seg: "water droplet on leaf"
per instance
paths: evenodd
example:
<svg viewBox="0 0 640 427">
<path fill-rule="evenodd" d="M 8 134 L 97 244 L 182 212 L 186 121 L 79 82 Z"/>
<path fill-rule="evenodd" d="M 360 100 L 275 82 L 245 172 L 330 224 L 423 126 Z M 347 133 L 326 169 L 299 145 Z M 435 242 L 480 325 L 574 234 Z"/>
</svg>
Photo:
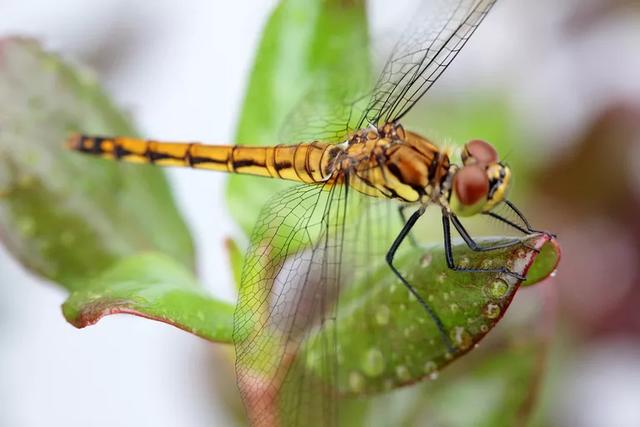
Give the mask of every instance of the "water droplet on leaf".
<svg viewBox="0 0 640 427">
<path fill-rule="evenodd" d="M 465 350 L 471 346 L 472 342 L 472 338 L 470 334 L 466 331 L 464 327 L 457 326 L 459 327 L 455 327 L 451 334 L 451 338 L 453 341 L 460 349 Z"/>
<path fill-rule="evenodd" d="M 363 363 L 363 370 L 366 375 L 372 377 L 378 376 L 383 373 L 385 364 L 384 357 L 382 353 L 379 349 L 375 348 L 371 348 L 366 352 Z"/>
<path fill-rule="evenodd" d="M 507 292 L 509 288 L 508 284 L 503 280 L 501 279 L 496 279 L 490 286 L 490 295 L 496 298 L 500 298 L 504 296 Z"/>
<path fill-rule="evenodd" d="M 410 338 L 415 335 L 416 331 L 417 333 L 417 329 L 414 325 L 410 325 L 404 329 L 404 335 L 406 338 Z"/>
<path fill-rule="evenodd" d="M 437 370 L 437 366 L 435 362 L 431 361 L 427 361 L 424 366 L 424 370 L 426 374 L 431 374 Z"/>
<path fill-rule="evenodd" d="M 403 365 L 400 365 L 396 367 L 396 374 L 397 378 L 401 381 L 409 381 L 411 377 L 410 373 L 407 367 Z"/>
<path fill-rule="evenodd" d="M 24 217 L 19 220 L 17 225 L 20 232 L 26 237 L 32 237 L 35 233 L 36 224 L 32 217 Z"/>
<path fill-rule="evenodd" d="M 501 313 L 501 310 L 499 305 L 492 303 L 488 303 L 485 307 L 483 311 L 484 316 L 488 318 L 489 319 L 495 319 L 499 317 Z"/>
<path fill-rule="evenodd" d="M 484 269 L 489 269 L 493 268 L 493 262 L 490 258 L 486 258 L 488 259 L 483 260 L 481 264 L 481 268 Z"/>
<path fill-rule="evenodd" d="M 349 386 L 352 392 L 357 393 L 359 393 L 363 391 L 365 385 L 365 381 L 363 377 L 359 372 L 353 371 L 349 374 Z"/>
<path fill-rule="evenodd" d="M 390 309 L 385 305 L 380 305 L 376 310 L 375 316 L 376 322 L 380 325 L 384 325 L 388 324 L 390 317 Z"/>
</svg>

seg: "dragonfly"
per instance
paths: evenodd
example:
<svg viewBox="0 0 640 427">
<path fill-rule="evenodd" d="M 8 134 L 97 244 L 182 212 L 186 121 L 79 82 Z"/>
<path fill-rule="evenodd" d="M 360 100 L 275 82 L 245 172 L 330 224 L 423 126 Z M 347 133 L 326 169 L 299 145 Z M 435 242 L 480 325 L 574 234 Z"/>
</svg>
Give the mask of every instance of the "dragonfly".
<svg viewBox="0 0 640 427">
<path fill-rule="evenodd" d="M 427 19 L 410 25 L 393 49 L 377 81 L 364 90 L 345 95 L 345 103 L 322 117 L 310 105 L 298 107 L 289 125 L 290 135 L 301 135 L 296 143 L 267 146 L 215 145 L 200 143 L 163 142 L 129 137 L 74 134 L 67 140 L 70 149 L 108 159 L 155 165 L 185 167 L 285 180 L 298 183 L 277 194 L 264 206 L 253 230 L 245 259 L 234 324 L 238 385 L 253 426 L 295 425 L 339 425 L 341 396 L 378 392 L 414 381 L 416 375 L 387 374 L 394 368 L 388 363 L 378 363 L 368 382 L 354 374 L 355 367 L 346 368 L 345 349 L 356 339 L 363 347 L 382 349 L 372 359 L 392 353 L 401 337 L 381 332 L 390 314 L 374 296 L 362 304 L 359 294 L 376 292 L 371 284 L 382 281 L 385 286 L 403 286 L 411 304 L 418 308 L 421 328 L 432 328 L 440 342 L 423 344 L 447 348 L 449 356 L 469 350 L 452 339 L 451 325 L 446 325 L 412 278 L 396 264 L 401 251 L 416 252 L 413 229 L 431 205 L 440 208 L 446 264 L 452 271 L 479 274 L 492 273 L 523 280 L 521 275 L 505 266 L 470 266 L 457 262 L 452 243 L 452 227 L 474 252 L 488 252 L 523 244 L 520 238 L 487 245 L 475 240 L 462 223 L 465 218 L 484 214 L 526 235 L 539 233 L 508 198 L 513 173 L 490 143 L 480 139 L 466 142 L 456 164 L 449 149 L 441 148 L 427 137 L 403 128 L 402 119 L 419 102 L 458 54 L 493 7 L 497 0 L 434 1 Z M 356 329 L 344 326 L 345 313 L 359 313 Z M 392 273 L 380 280 L 381 267 Z M 497 207 L 511 211 L 510 217 L 497 211 Z M 393 384 L 374 380 L 393 377 Z M 309 127 L 311 115 L 316 127 Z"/>
</svg>

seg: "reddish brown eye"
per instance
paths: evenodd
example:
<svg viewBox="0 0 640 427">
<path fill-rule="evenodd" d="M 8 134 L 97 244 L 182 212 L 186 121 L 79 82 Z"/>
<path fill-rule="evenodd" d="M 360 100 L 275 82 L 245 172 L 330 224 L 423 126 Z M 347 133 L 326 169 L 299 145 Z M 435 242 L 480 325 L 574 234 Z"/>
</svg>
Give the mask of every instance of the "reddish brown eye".
<svg viewBox="0 0 640 427">
<path fill-rule="evenodd" d="M 498 162 L 498 154 L 494 147 L 485 141 L 481 140 L 472 140 L 465 145 L 463 156 L 463 161 L 464 165 L 474 163 L 469 160 L 474 159 L 476 163 L 485 165 Z"/>
<path fill-rule="evenodd" d="M 489 181 L 487 176 L 483 167 L 476 165 L 470 165 L 461 168 L 454 176 L 453 188 L 460 203 L 465 206 L 471 206 L 487 196 L 489 189 Z"/>
</svg>

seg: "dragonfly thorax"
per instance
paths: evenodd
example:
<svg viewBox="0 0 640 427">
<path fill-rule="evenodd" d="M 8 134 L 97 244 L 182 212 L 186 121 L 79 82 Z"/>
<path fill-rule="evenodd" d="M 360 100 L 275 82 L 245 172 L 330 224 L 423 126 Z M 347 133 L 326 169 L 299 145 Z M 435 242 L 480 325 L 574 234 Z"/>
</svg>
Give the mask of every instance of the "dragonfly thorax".
<svg viewBox="0 0 640 427">
<path fill-rule="evenodd" d="M 378 129 L 370 128 L 361 130 L 352 135 L 341 154 L 336 159 L 335 175 L 342 178 L 348 176 L 349 185 L 362 193 L 376 197 L 392 198 L 407 203 L 423 202 L 428 199 L 437 200 L 441 194 L 441 185 L 449 173 L 449 156 L 425 138 L 415 133 L 406 131 L 398 124 L 388 124 Z"/>
</svg>

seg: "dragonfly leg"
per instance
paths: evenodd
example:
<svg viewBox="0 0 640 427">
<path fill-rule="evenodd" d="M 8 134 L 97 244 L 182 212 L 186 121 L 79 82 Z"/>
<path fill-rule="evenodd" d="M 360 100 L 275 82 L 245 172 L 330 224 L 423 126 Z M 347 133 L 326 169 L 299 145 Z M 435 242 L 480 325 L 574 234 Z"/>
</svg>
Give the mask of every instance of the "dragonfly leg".
<svg viewBox="0 0 640 427">
<path fill-rule="evenodd" d="M 557 237 L 555 234 L 545 231 L 534 229 L 524 215 L 511 201 L 505 200 L 504 202 L 518 217 L 523 223 L 524 227 L 521 226 L 508 219 L 501 216 L 495 213 L 491 212 L 486 213 L 486 215 L 490 216 L 510 226 L 527 235 L 536 233 L 543 234 L 555 239 Z"/>
<path fill-rule="evenodd" d="M 450 221 L 450 214 L 444 211 L 442 217 L 443 225 L 444 239 L 445 253 L 447 264 L 450 269 L 455 271 L 475 273 L 501 273 L 509 275 L 519 280 L 525 280 L 525 277 L 504 267 L 488 269 L 469 268 L 457 266 L 454 260 L 451 242 Z"/>
<path fill-rule="evenodd" d="M 508 200 L 505 200 L 505 204 L 521 219 L 526 226 L 526 228 L 530 234 L 537 233 L 543 234 L 548 236 L 554 239 L 557 237 L 555 234 L 545 231 L 532 228 L 530 224 L 524 215 L 513 203 Z"/>
<path fill-rule="evenodd" d="M 440 333 L 442 340 L 450 352 L 455 353 L 455 348 L 452 343 L 440 318 L 431 307 L 416 290 L 402 275 L 392 262 L 399 247 L 405 239 L 409 235 L 411 230 L 418 220 L 425 212 L 426 206 L 422 206 L 411 215 L 394 241 L 386 255 L 386 260 L 391 269 L 403 284 L 422 306 L 433 321 L 438 329 Z"/>
<path fill-rule="evenodd" d="M 539 232 L 530 230 L 529 230 L 517 224 L 510 220 L 492 212 L 485 213 L 485 214 L 502 222 L 510 226 L 526 235 L 531 235 Z M 523 246 L 539 254 L 540 250 L 536 248 L 525 243 L 523 243 Z M 550 236 L 555 238 L 555 235 L 548 233 L 542 233 Z"/>
<path fill-rule="evenodd" d="M 454 226 L 470 249 L 477 252 L 484 252 L 508 248 L 521 244 L 522 244 L 522 241 L 518 239 L 513 239 L 500 243 L 494 245 L 486 246 L 480 246 L 469 234 L 457 216 L 453 214 L 450 214 L 450 219 Z"/>
<path fill-rule="evenodd" d="M 410 207 L 409 205 L 400 205 L 398 209 L 399 214 L 404 225 L 405 224 L 407 223 L 407 218 L 405 213 L 406 209 Z M 407 237 L 408 238 L 410 243 L 413 247 L 417 247 L 419 246 L 413 234 L 410 231 Z"/>
<path fill-rule="evenodd" d="M 504 223 L 521 232 L 526 235 L 533 234 L 533 232 L 519 225 L 508 219 L 501 216 L 500 215 L 493 212 L 487 212 L 483 214 L 486 215 L 496 219 L 503 223 Z"/>
</svg>

